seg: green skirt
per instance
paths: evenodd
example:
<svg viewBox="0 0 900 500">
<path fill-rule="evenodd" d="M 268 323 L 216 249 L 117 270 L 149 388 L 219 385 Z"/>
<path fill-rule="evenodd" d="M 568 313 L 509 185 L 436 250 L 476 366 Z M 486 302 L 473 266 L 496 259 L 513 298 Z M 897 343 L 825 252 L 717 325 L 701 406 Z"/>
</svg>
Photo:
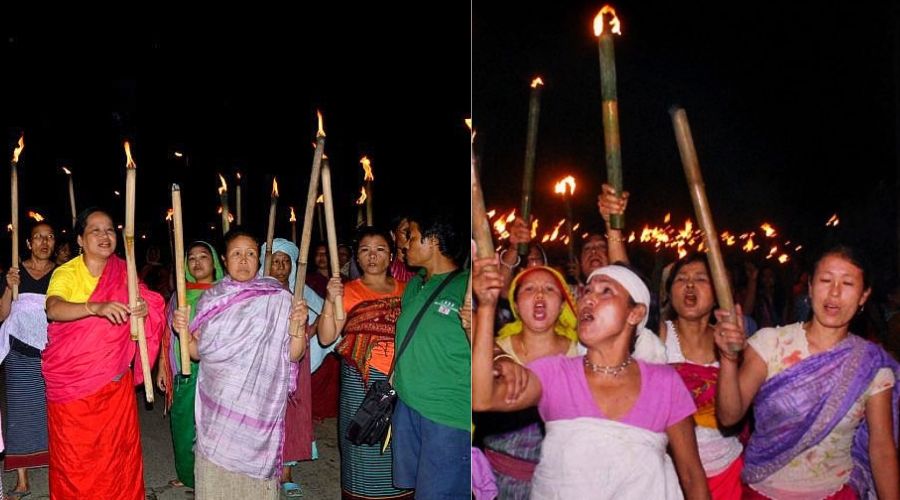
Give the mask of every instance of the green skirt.
<svg viewBox="0 0 900 500">
<path fill-rule="evenodd" d="M 194 488 L 195 483 L 194 476 L 194 443 L 196 439 L 196 433 L 194 407 L 196 390 L 196 381 L 200 363 L 191 360 L 191 376 L 174 375 L 174 390 L 173 401 L 170 413 L 170 424 L 173 441 L 175 464 L 177 479 L 190 488 Z"/>
</svg>

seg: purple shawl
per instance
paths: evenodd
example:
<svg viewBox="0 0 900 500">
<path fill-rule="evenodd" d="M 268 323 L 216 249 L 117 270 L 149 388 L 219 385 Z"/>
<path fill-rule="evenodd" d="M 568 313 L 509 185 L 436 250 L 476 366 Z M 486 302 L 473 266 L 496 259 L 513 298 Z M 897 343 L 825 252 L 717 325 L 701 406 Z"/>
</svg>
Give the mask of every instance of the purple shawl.
<svg viewBox="0 0 900 500">
<path fill-rule="evenodd" d="M 745 467 L 741 476 L 747 484 L 758 483 L 785 466 L 795 457 L 823 440 L 846 415 L 854 403 L 868 388 L 879 369 L 887 367 L 900 379 L 900 365 L 881 348 L 854 335 L 850 335 L 831 350 L 813 355 L 778 374 L 763 384 L 756 397 L 754 414 L 756 427 L 745 450 Z M 850 481 L 860 498 L 866 498 L 869 491 L 875 491 L 868 451 L 868 427 L 864 418 L 854 437 L 851 450 L 854 466 Z M 892 395 L 893 421 L 898 422 L 898 400 L 900 396 L 900 384 L 895 384 Z"/>
<path fill-rule="evenodd" d="M 196 452 L 225 469 L 260 479 L 272 479 L 281 473 L 281 458 L 284 441 L 284 419 L 290 384 L 295 379 L 297 363 L 290 363 L 288 326 L 292 297 L 274 278 L 259 278 L 246 282 L 237 282 L 228 277 L 204 293 L 197 305 L 197 313 L 189 329 L 198 340 L 201 368 L 198 378 L 195 412 L 197 431 Z"/>
</svg>

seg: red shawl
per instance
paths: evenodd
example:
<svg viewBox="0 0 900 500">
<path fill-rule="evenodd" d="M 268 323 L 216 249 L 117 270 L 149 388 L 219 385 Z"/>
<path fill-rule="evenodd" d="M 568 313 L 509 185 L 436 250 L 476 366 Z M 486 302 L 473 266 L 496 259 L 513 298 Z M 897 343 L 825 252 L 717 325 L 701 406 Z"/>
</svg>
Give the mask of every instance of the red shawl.
<svg viewBox="0 0 900 500">
<path fill-rule="evenodd" d="M 347 320 L 343 332 L 344 337 L 335 350 L 350 363 L 354 364 L 361 374 L 364 383 L 368 385 L 371 358 L 373 349 L 378 342 L 386 340 L 393 341 L 395 336 L 396 322 L 400 314 L 401 297 L 395 296 L 369 300 L 363 300 L 351 309 L 347 314 Z"/>
<path fill-rule="evenodd" d="M 48 344 L 42 355 L 42 370 L 46 383 L 47 398 L 49 402 L 64 403 L 93 394 L 126 370 L 134 360 L 134 382 L 137 386 L 143 383 L 142 371 L 135 341 L 131 340 L 129 323 L 118 325 L 112 324 L 105 317 L 93 316 L 70 322 L 51 322 L 48 328 Z M 128 304 L 126 265 L 124 260 L 114 255 L 108 260 L 97 285 L 90 298 L 90 302 L 104 302 L 115 301 Z M 164 300 L 158 293 L 151 291 L 141 282 L 138 292 L 147 304 L 148 312 L 145 323 L 149 359 L 154 363 L 157 358 L 165 311 Z"/>
</svg>

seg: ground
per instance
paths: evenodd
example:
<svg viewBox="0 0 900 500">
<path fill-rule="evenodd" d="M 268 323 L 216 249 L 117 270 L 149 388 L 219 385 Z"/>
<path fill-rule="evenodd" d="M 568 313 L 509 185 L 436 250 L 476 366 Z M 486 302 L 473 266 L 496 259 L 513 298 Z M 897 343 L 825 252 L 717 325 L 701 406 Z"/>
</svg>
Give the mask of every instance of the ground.
<svg viewBox="0 0 900 500">
<path fill-rule="evenodd" d="M 194 498 L 185 487 L 177 488 L 167 484 L 175 476 L 172 447 L 168 421 L 163 415 L 162 405 L 158 400 L 149 410 L 143 398 L 143 393 L 138 393 L 137 401 L 140 420 L 144 461 L 144 476 L 147 500 L 169 500 Z M 336 419 L 327 419 L 316 425 L 316 433 L 319 456 L 318 461 L 302 462 L 293 469 L 293 478 L 300 483 L 303 490 L 303 499 L 340 499 L 340 457 L 338 447 Z M 47 468 L 30 470 L 31 495 L 26 500 L 49 499 Z M 7 472 L 2 474 L 3 487 L 7 491 L 16 485 L 16 472 Z"/>
</svg>

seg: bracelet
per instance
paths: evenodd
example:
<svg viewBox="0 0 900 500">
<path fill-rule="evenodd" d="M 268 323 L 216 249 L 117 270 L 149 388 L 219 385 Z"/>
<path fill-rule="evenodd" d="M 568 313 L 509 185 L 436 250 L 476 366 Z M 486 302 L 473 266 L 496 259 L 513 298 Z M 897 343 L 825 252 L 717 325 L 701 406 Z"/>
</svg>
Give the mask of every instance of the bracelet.
<svg viewBox="0 0 900 500">
<path fill-rule="evenodd" d="M 333 314 L 327 314 L 323 312 L 319 315 L 325 317 L 333 317 Z"/>
<path fill-rule="evenodd" d="M 84 308 L 86 309 L 89 314 L 89 316 L 94 316 L 97 314 L 92 310 L 91 310 L 88 304 L 89 304 L 89 302 L 85 302 L 84 304 Z"/>
<path fill-rule="evenodd" d="M 612 237 L 608 235 L 610 234 L 606 234 L 605 236 L 608 241 L 614 242 L 618 242 L 623 243 L 627 241 L 627 238 L 623 237 L 624 236 Z"/>
<path fill-rule="evenodd" d="M 506 248 L 500 254 L 500 263 L 506 267 L 511 270 L 517 267 L 521 264 L 521 256 L 517 254 L 516 256 L 517 258 L 515 263 L 511 265 L 504 263 L 503 257 L 510 249 Z"/>
<path fill-rule="evenodd" d="M 494 356 L 493 361 L 494 362 L 502 358 L 506 358 L 512 361 L 513 362 L 515 362 L 515 359 L 510 355 L 505 353 Z"/>
</svg>

